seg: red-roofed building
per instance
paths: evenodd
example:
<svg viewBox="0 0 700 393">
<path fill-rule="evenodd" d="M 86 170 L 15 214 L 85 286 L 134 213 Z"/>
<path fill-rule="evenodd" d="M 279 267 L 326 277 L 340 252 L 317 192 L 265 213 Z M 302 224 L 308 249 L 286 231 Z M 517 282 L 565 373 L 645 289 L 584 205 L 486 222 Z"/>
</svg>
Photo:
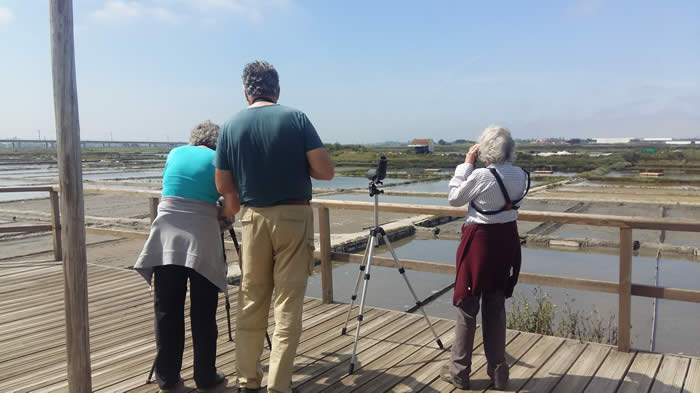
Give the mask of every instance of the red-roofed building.
<svg viewBox="0 0 700 393">
<path fill-rule="evenodd" d="M 433 143 L 432 139 L 414 139 L 409 143 L 408 147 L 413 147 L 416 154 L 429 154 L 433 152 Z"/>
</svg>

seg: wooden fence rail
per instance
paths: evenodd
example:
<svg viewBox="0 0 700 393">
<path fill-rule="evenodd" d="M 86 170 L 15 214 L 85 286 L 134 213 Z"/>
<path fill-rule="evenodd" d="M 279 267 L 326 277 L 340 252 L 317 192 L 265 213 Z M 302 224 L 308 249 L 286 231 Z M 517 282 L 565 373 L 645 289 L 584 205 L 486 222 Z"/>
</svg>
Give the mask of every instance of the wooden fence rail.
<svg viewBox="0 0 700 393">
<path fill-rule="evenodd" d="M 632 254 L 633 248 L 632 229 L 643 229 L 700 232 L 700 221 L 694 220 L 618 216 L 569 213 L 519 211 L 519 221 L 551 222 L 582 225 L 616 227 L 620 230 L 619 255 L 619 282 L 602 281 L 527 273 L 521 273 L 519 281 L 530 284 L 613 293 L 618 293 L 618 350 L 626 352 L 630 350 L 631 308 L 631 295 L 688 301 L 700 303 L 700 291 L 638 285 L 632 284 Z M 384 212 L 392 212 L 464 217 L 467 210 L 463 208 L 382 203 L 379 208 Z M 363 256 L 358 254 L 331 253 L 331 258 L 321 258 L 324 302 L 332 302 L 332 275 L 323 273 L 332 270 L 331 262 L 362 262 Z M 370 211 L 374 208 L 374 203 L 325 200 L 314 200 L 311 205 L 326 211 L 331 208 Z M 448 274 L 455 274 L 455 266 L 421 261 L 402 260 L 402 264 L 408 269 Z M 323 233 L 330 228 L 328 213 L 319 214 L 321 248 L 330 248 L 330 234 Z M 380 266 L 393 267 L 393 259 L 374 257 L 373 264 Z"/>
<path fill-rule="evenodd" d="M 35 192 L 48 192 L 52 217 L 51 225 L 25 225 L 0 227 L 0 233 L 31 233 L 51 231 L 52 235 L 54 260 L 58 261 L 62 261 L 62 243 L 60 219 L 58 186 L 15 186 L 13 187 L 0 187 L 0 193 Z"/>
<path fill-rule="evenodd" d="M 658 218 L 547 212 L 520 211 L 518 220 L 527 221 L 611 227 L 618 227 L 620 232 L 619 275 L 617 282 L 521 272 L 519 281 L 528 284 L 618 294 L 619 299 L 618 316 L 618 350 L 630 351 L 631 296 L 637 296 L 700 303 L 700 291 L 676 288 L 657 287 L 632 283 L 632 230 L 638 229 L 700 232 L 700 220 Z M 333 285 L 332 262 L 361 263 L 364 255 L 331 252 L 330 210 L 339 209 L 371 211 L 375 205 L 370 202 L 323 200 L 312 200 L 312 206 L 318 209 L 320 240 L 320 249 L 315 255 L 321 262 L 322 298 L 325 303 L 333 303 Z M 15 192 L 48 191 L 51 197 L 52 225 L 18 226 L 0 228 L 0 232 L 52 230 L 54 235 L 54 250 L 57 260 L 61 259 L 60 220 L 57 203 L 59 188 L 55 187 L 10 187 L 0 188 L 0 192 Z M 464 208 L 383 203 L 379 206 L 382 212 L 391 212 L 463 217 L 467 214 Z M 155 219 L 160 195 L 160 191 L 86 187 L 84 193 L 98 193 L 142 196 L 147 198 L 151 220 Z M 441 263 L 402 259 L 402 263 L 406 269 L 427 272 L 455 275 L 455 266 Z M 147 239 L 147 233 L 113 229 L 87 228 L 88 233 Z M 394 267 L 393 259 L 384 257 L 374 257 L 374 266 Z"/>
</svg>

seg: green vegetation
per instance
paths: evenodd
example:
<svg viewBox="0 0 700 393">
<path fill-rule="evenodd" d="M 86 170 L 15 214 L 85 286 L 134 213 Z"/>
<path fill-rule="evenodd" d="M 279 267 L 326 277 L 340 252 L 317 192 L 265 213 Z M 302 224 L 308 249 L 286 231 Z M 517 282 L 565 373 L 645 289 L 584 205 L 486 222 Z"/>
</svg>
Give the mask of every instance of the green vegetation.
<svg viewBox="0 0 700 393">
<path fill-rule="evenodd" d="M 604 319 L 595 308 L 589 313 L 573 310 L 571 303 L 575 303 L 575 299 L 565 302 L 564 307 L 559 307 L 551 302 L 551 297 L 540 288 L 536 286 L 533 290 L 534 303 L 530 303 L 528 299 L 522 291 L 517 291 L 512 299 L 512 306 L 507 313 L 507 328 L 539 334 L 558 336 L 586 341 L 617 345 L 617 327 L 613 316 Z"/>
</svg>

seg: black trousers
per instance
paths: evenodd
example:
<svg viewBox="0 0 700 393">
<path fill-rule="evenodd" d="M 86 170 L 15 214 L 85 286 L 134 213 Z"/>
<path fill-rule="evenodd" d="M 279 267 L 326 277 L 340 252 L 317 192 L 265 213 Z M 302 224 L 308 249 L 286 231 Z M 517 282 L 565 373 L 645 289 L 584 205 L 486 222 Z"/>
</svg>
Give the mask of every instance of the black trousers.
<svg viewBox="0 0 700 393">
<path fill-rule="evenodd" d="M 218 300 L 218 288 L 204 277 L 192 269 L 175 265 L 167 265 L 154 268 L 154 286 L 155 328 L 157 351 L 155 364 L 156 380 L 161 388 L 168 388 L 178 383 L 181 371 L 185 337 L 184 307 L 188 278 L 190 282 L 190 317 L 193 343 L 194 363 L 194 379 L 197 387 L 209 387 L 215 383 L 216 342 L 218 333 L 216 321 L 216 312 Z"/>
</svg>

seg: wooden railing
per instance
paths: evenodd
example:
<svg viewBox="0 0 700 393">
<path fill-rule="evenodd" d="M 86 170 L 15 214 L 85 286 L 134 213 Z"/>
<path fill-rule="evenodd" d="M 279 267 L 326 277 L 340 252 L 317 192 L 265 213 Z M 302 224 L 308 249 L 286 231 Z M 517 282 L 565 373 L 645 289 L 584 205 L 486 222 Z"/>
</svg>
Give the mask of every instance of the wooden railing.
<svg viewBox="0 0 700 393">
<path fill-rule="evenodd" d="M 51 186 L 24 186 L 22 187 L 0 187 L 0 193 L 35 192 L 48 192 L 52 216 L 51 225 L 30 225 L 10 226 L 0 227 L 0 233 L 31 233 L 52 231 L 54 260 L 58 261 L 62 261 L 62 245 L 60 221 L 59 201 L 57 187 Z"/>
<path fill-rule="evenodd" d="M 518 221 L 546 222 L 619 228 L 619 281 L 606 281 L 520 272 L 519 281 L 527 284 L 619 294 L 618 319 L 618 350 L 630 351 L 631 304 L 631 296 L 638 296 L 700 303 L 700 291 L 676 288 L 658 287 L 632 283 L 632 253 L 633 249 L 632 230 L 637 229 L 700 232 L 700 220 L 693 220 L 547 212 L 520 211 Z M 320 249 L 315 256 L 321 260 L 322 300 L 326 303 L 333 303 L 333 285 L 332 262 L 360 263 L 364 257 L 360 254 L 331 252 L 330 209 L 339 209 L 371 211 L 375 204 L 368 202 L 342 201 L 315 199 L 311 205 L 318 210 L 320 239 Z M 60 219 L 58 213 L 58 186 L 50 187 L 14 187 L 0 188 L 0 192 L 16 192 L 49 191 L 51 200 L 53 225 L 18 226 L 1 228 L 3 232 L 35 232 L 41 230 L 52 230 L 54 238 L 54 253 L 60 260 Z M 387 203 L 380 203 L 380 211 L 401 213 L 464 217 L 467 210 L 463 208 Z M 155 190 L 138 190 L 86 187 L 85 194 L 93 193 L 127 195 L 134 195 L 148 198 L 148 203 L 151 220 L 155 219 L 160 192 Z M 402 259 L 402 263 L 406 269 L 419 271 L 455 275 L 455 266 L 441 263 Z M 147 238 L 147 233 L 114 229 L 86 228 L 89 233 L 136 238 Z M 393 259 L 375 256 L 372 263 L 376 266 L 394 267 Z"/>
<path fill-rule="evenodd" d="M 585 279 L 520 272 L 519 282 L 536 285 L 612 293 L 619 295 L 618 321 L 618 349 L 622 351 L 630 351 L 631 303 L 631 295 L 700 303 L 700 291 L 675 288 L 658 287 L 632 283 L 632 253 L 633 249 L 632 230 L 639 229 L 700 232 L 700 221 L 675 219 L 545 212 L 524 211 L 520 210 L 518 220 L 523 221 L 548 222 L 619 228 L 619 278 L 617 282 Z M 349 262 L 360 263 L 364 255 L 331 252 L 330 237 L 330 218 L 329 209 L 344 209 L 370 211 L 374 208 L 374 204 L 369 202 L 359 202 L 324 200 L 313 200 L 312 205 L 318 209 L 321 245 L 322 295 L 323 301 L 329 303 L 333 301 L 332 262 Z M 382 203 L 379 210 L 383 212 L 390 212 L 464 217 L 467 209 L 463 208 Z M 455 275 L 455 266 L 431 262 L 408 260 L 401 260 L 406 269 Z M 379 266 L 394 267 L 393 258 L 374 257 L 373 264 Z"/>
</svg>

